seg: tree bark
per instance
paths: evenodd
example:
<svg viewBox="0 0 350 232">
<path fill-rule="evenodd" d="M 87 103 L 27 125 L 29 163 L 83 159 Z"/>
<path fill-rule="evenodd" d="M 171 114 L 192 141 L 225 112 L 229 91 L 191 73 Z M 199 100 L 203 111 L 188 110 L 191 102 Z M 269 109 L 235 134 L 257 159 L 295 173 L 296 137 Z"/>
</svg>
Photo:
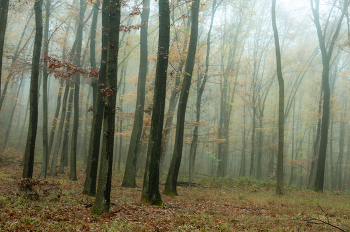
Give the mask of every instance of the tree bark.
<svg viewBox="0 0 350 232">
<path fill-rule="evenodd" d="M 5 36 L 7 21 L 8 10 L 9 4 L 9 0 L 0 0 L 0 22 L 2 22 L 0 25 L 0 97 L 1 95 L 1 81 L 2 65 L 3 49 L 5 40 Z"/>
<path fill-rule="evenodd" d="M 49 175 L 53 176 L 57 176 L 57 167 L 56 169 L 57 164 L 59 151 L 61 146 L 62 132 L 64 124 L 66 113 L 67 106 L 67 102 L 69 90 L 69 86 L 70 86 L 69 82 L 66 82 L 65 92 L 64 93 L 63 97 L 61 114 L 59 126 L 57 132 L 57 136 L 55 148 L 53 154 L 52 162 L 50 171 Z"/>
<path fill-rule="evenodd" d="M 80 80 L 80 75 L 78 72 L 75 77 L 75 81 L 74 86 L 75 86 L 74 93 L 74 112 L 73 125 L 71 145 L 70 164 L 70 170 L 69 179 L 75 181 L 77 180 L 76 169 L 77 146 L 77 142 L 79 123 L 79 102 Z M 77 67 L 81 67 L 81 54 L 82 48 L 83 26 L 84 16 L 87 4 L 84 0 L 80 0 L 79 25 L 78 25 L 76 37 L 77 45 L 73 61 Z"/>
<path fill-rule="evenodd" d="M 38 0 L 34 3 L 35 15 L 35 25 L 36 31 L 34 41 L 34 46 L 32 62 L 31 80 L 30 89 L 30 111 L 29 126 L 26 146 L 24 158 L 24 166 L 22 176 L 22 178 L 32 178 L 33 172 L 34 159 L 35 149 L 35 144 L 37 131 L 38 117 L 38 87 L 40 57 L 42 42 L 43 31 L 42 22 L 42 0 Z"/>
<path fill-rule="evenodd" d="M 162 135 L 164 118 L 164 114 L 166 94 L 166 86 L 170 37 L 170 13 L 169 2 L 166 0 L 159 0 L 159 35 L 156 72 L 153 102 L 153 112 L 151 120 L 151 125 L 145 172 L 144 176 L 141 200 L 145 203 L 156 205 L 161 205 L 163 204 L 159 190 L 159 165 L 161 153 Z"/>
<path fill-rule="evenodd" d="M 186 109 L 188 98 L 192 77 L 195 60 L 197 44 L 198 36 L 198 19 L 200 3 L 200 0 L 195 0 L 192 4 L 192 14 L 191 33 L 188 52 L 186 62 L 184 78 L 180 96 L 177 117 L 176 131 L 175 140 L 174 151 L 164 190 L 164 194 L 171 195 L 178 195 L 176 189 L 178 175 L 182 156 L 183 143 L 184 125 L 185 119 Z"/>
<path fill-rule="evenodd" d="M 283 193 L 284 178 L 283 165 L 284 165 L 283 160 L 284 136 L 284 82 L 282 73 L 281 56 L 280 49 L 278 32 L 276 22 L 276 15 L 275 10 L 276 4 L 276 0 L 272 0 L 272 24 L 274 32 L 275 43 L 276 57 L 277 69 L 277 73 L 279 85 L 279 116 L 278 123 L 279 127 L 278 132 L 278 145 L 277 168 L 277 184 L 276 193 L 281 196 Z"/>
<path fill-rule="evenodd" d="M 143 10 L 141 14 L 141 24 L 142 25 L 140 32 L 140 59 L 138 81 L 137 92 L 137 96 L 134 121 L 130 142 L 128 153 L 122 185 L 123 187 L 127 187 L 136 188 L 136 168 L 138 155 L 141 144 L 140 145 L 140 140 L 142 132 L 143 124 L 143 118 L 145 99 L 145 90 L 146 80 L 148 68 L 148 45 L 147 41 L 148 37 L 148 24 L 150 8 L 149 5 L 149 0 L 143 0 Z"/>
<path fill-rule="evenodd" d="M 43 98 L 42 96 L 43 104 L 43 128 L 42 126 L 43 132 L 43 148 L 42 163 L 41 172 L 39 178 L 46 178 L 49 155 L 48 144 L 48 103 L 47 84 L 48 76 L 49 74 L 47 68 L 47 62 L 44 62 L 43 73 Z M 48 56 L 49 42 L 49 20 L 50 16 L 51 0 L 46 0 L 46 5 L 45 3 L 46 10 L 45 23 L 44 34 L 44 38 L 43 57 Z"/>
<path fill-rule="evenodd" d="M 88 161 L 86 169 L 86 176 L 84 184 L 84 188 L 82 193 L 88 195 L 95 196 L 96 192 L 96 186 L 98 166 L 100 149 L 100 143 L 102 126 L 103 118 L 104 105 L 103 96 L 99 93 L 104 89 L 104 85 L 106 80 L 107 66 L 107 48 L 108 44 L 109 14 L 109 9 L 110 1 L 108 0 L 104 0 L 102 6 L 103 11 L 102 18 L 102 49 L 100 70 L 98 82 L 101 83 L 97 89 L 98 93 L 96 93 L 96 103 L 93 104 L 97 106 L 93 108 L 93 119 L 90 138 L 89 151 Z"/>
<path fill-rule="evenodd" d="M 104 93 L 105 97 L 104 124 L 103 122 L 103 138 L 100 167 L 97 191 L 95 203 L 93 207 L 92 212 L 99 214 L 108 212 L 110 208 L 110 197 L 112 176 L 113 160 L 114 139 L 115 129 L 115 117 L 116 105 L 117 85 L 118 63 L 119 39 L 119 34 L 121 10 L 120 0 L 111 0 L 109 9 L 110 9 L 109 21 L 110 25 L 108 32 L 109 33 L 108 48 L 108 59 L 107 64 L 108 70 L 108 74 L 106 82 L 107 86 Z"/>
</svg>

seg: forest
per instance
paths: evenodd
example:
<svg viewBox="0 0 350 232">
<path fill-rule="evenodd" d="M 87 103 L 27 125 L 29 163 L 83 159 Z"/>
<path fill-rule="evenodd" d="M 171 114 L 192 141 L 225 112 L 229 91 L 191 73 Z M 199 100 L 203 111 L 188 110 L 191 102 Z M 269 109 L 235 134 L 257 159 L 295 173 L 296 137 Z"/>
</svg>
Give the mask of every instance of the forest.
<svg viewBox="0 0 350 232">
<path fill-rule="evenodd" d="M 71 0 L 0 0 L 0 200 L 0 230 L 107 231 L 291 231 L 350 230 L 350 136 L 349 111 L 350 31 L 349 0 Z"/>
</svg>

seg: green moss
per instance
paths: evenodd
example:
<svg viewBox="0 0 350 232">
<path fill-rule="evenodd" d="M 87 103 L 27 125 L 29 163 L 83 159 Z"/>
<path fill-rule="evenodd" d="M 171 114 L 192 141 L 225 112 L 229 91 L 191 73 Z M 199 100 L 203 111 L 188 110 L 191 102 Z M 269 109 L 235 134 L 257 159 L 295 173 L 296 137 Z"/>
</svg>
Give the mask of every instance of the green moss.
<svg viewBox="0 0 350 232">
<path fill-rule="evenodd" d="M 84 189 L 82 192 L 83 195 L 94 196 L 96 195 L 92 193 L 91 193 L 87 190 Z"/>
<path fill-rule="evenodd" d="M 103 213 L 94 205 L 92 209 L 91 213 L 99 215 L 100 215 Z"/>
<path fill-rule="evenodd" d="M 176 196 L 176 194 L 172 192 L 172 191 L 166 188 L 165 188 L 163 192 L 163 194 L 170 196 Z"/>
<path fill-rule="evenodd" d="M 144 204 L 150 205 L 154 205 L 163 207 L 166 206 L 166 202 L 165 204 L 162 200 L 156 199 L 151 200 L 150 201 L 149 196 L 145 195 L 142 195 L 141 200 Z"/>
</svg>

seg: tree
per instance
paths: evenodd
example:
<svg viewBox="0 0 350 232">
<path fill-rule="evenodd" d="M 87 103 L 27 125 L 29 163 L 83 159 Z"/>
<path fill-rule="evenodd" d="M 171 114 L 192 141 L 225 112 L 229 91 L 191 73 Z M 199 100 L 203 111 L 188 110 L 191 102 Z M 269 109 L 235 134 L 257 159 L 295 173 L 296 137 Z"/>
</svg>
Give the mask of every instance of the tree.
<svg viewBox="0 0 350 232">
<path fill-rule="evenodd" d="M 120 0 L 111 0 L 109 8 L 110 10 L 109 18 L 108 43 L 108 56 L 107 65 L 108 69 L 106 84 L 107 87 L 104 90 L 105 104 L 103 130 L 103 139 L 98 184 L 96 198 L 92 211 L 97 214 L 106 213 L 110 210 L 110 197 L 112 176 L 113 156 L 114 143 L 115 123 L 116 100 L 117 92 L 117 80 L 118 62 L 119 40 L 119 34 L 121 10 Z"/>
<path fill-rule="evenodd" d="M 1 82 L 2 64 L 3 50 L 5 38 L 5 34 L 7 22 L 8 9 L 9 5 L 9 0 L 0 0 L 0 21 L 2 22 L 0 25 L 0 97 L 1 95 Z"/>
<path fill-rule="evenodd" d="M 75 81 L 74 86 L 75 86 L 74 93 L 74 110 L 73 127 L 71 144 L 70 165 L 70 171 L 69 178 L 72 180 L 77 180 L 76 171 L 76 161 L 77 145 L 77 141 L 79 122 L 79 102 L 80 80 L 80 73 L 78 72 L 75 77 Z M 83 26 L 83 21 L 86 8 L 86 3 L 84 0 L 80 0 L 79 24 L 78 25 L 76 37 L 77 46 L 75 51 L 73 60 L 77 67 L 81 67 L 81 52 L 82 48 Z"/>
<path fill-rule="evenodd" d="M 215 13 L 217 8 L 216 0 L 214 0 L 212 4 L 212 12 L 210 25 L 207 37 L 207 48 L 206 55 L 205 68 L 204 75 L 201 79 L 197 81 L 197 87 L 196 112 L 196 123 L 195 127 L 193 131 L 193 138 L 191 144 L 190 152 L 189 171 L 189 182 L 192 183 L 193 181 L 194 168 L 197 149 L 198 143 L 198 134 L 200 118 L 201 108 L 202 97 L 205 87 L 207 81 L 209 77 L 208 73 L 209 69 L 210 47 L 211 39 L 211 33 L 213 25 Z"/>
<path fill-rule="evenodd" d="M 49 74 L 47 68 L 47 62 L 44 62 L 43 75 L 43 98 L 42 96 L 43 104 L 43 152 L 42 163 L 41 172 L 39 178 L 46 178 L 47 169 L 49 156 L 48 143 L 48 107 L 47 82 Z M 49 20 L 50 16 L 51 0 L 47 0 L 45 5 L 46 11 L 45 21 L 44 36 L 44 45 L 43 52 L 44 57 L 48 56 L 49 42 Z"/>
<path fill-rule="evenodd" d="M 330 113 L 330 87 L 329 82 L 330 62 L 335 44 L 339 34 L 341 27 L 343 19 L 348 10 L 349 1 L 348 0 L 344 2 L 344 6 L 336 27 L 336 31 L 332 34 L 331 39 L 326 46 L 327 30 L 328 22 L 337 1 L 335 1 L 329 14 L 329 16 L 324 29 L 321 28 L 319 10 L 320 0 L 310 0 L 311 7 L 312 11 L 314 17 L 313 20 L 316 27 L 319 44 L 322 56 L 322 63 L 323 67 L 322 74 L 322 85 L 324 98 L 323 99 L 323 112 L 322 116 L 321 133 L 319 152 L 317 163 L 317 169 L 315 183 L 314 187 L 315 191 L 323 192 L 326 156 L 328 140 L 329 117 Z"/>
<path fill-rule="evenodd" d="M 184 77 L 183 83 L 180 95 L 178 110 L 177 115 L 177 119 L 175 141 L 174 150 L 172 159 L 165 186 L 164 193 L 170 195 L 178 195 L 176 189 L 178 175 L 182 156 L 183 143 L 184 127 L 186 109 L 192 77 L 195 59 L 196 53 L 197 44 L 198 36 L 198 20 L 199 14 L 200 0 L 196 0 L 192 2 L 192 15 L 191 32 L 188 52 L 186 62 Z"/>
<path fill-rule="evenodd" d="M 284 180 L 283 165 L 283 158 L 284 136 L 284 82 L 282 73 L 281 56 L 279 41 L 279 37 L 276 22 L 276 15 L 275 11 L 276 5 L 276 0 L 272 0 L 272 24 L 274 33 L 275 45 L 276 56 L 277 70 L 277 74 L 279 85 L 279 105 L 278 128 L 278 145 L 277 168 L 277 185 L 276 192 L 279 196 L 283 194 L 283 184 Z"/>
<path fill-rule="evenodd" d="M 103 100 L 104 96 L 99 93 L 103 90 L 106 79 L 107 67 L 106 63 L 107 59 L 107 49 L 102 49 L 100 70 L 99 75 L 98 82 L 100 83 L 97 89 L 98 93 L 92 93 L 98 96 L 94 100 L 97 102 L 93 104 L 96 106 L 93 109 L 93 119 L 90 138 L 88 160 L 86 170 L 86 175 L 84 184 L 84 188 L 82 193 L 93 196 L 96 194 L 96 184 L 98 167 L 100 148 L 100 143 L 101 133 L 103 118 L 104 104 Z M 109 28 L 109 9 L 110 1 L 106 0 L 102 4 L 102 9 L 104 13 L 102 15 L 102 48 L 106 48 L 108 45 L 108 34 L 107 32 Z"/>
<path fill-rule="evenodd" d="M 161 152 L 162 137 L 166 92 L 166 86 L 168 62 L 170 39 L 170 13 L 169 2 L 166 0 L 159 0 L 159 36 L 158 45 L 157 62 L 153 103 L 153 111 L 151 121 L 151 126 L 149 138 L 149 143 L 147 153 L 146 166 L 145 170 L 141 200 L 145 203 L 155 205 L 159 205 L 163 204 L 159 190 L 159 167 Z"/>
<path fill-rule="evenodd" d="M 148 24 L 150 8 L 149 5 L 149 0 L 143 0 L 143 10 L 141 14 L 140 46 L 140 57 L 139 72 L 137 88 L 137 96 L 134 121 L 132 132 L 125 169 L 122 186 L 125 187 L 136 187 L 136 171 L 137 157 L 140 147 L 140 140 L 142 132 L 143 122 L 143 117 L 145 101 L 145 91 L 146 79 L 148 67 L 148 45 L 147 41 L 148 37 Z"/>
<path fill-rule="evenodd" d="M 39 71 L 40 57 L 42 42 L 43 31 L 42 20 L 42 0 L 38 0 L 34 3 L 35 19 L 35 27 L 36 33 L 35 33 L 33 54 L 32 63 L 31 79 L 30 88 L 30 113 L 28 134 L 27 139 L 24 158 L 24 166 L 22 176 L 22 178 L 32 178 L 34 161 L 35 147 L 35 143 L 37 131 L 38 117 L 38 89 Z"/>
</svg>

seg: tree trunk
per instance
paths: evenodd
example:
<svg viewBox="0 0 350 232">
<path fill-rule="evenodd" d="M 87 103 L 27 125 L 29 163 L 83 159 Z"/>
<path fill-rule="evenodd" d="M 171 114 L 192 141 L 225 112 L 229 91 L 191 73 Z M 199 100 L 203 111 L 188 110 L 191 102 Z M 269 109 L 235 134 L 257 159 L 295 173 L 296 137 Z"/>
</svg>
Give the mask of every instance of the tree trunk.
<svg viewBox="0 0 350 232">
<path fill-rule="evenodd" d="M 9 0 L 0 0 L 0 22 L 2 22 L 0 25 L 0 97 L 1 95 L 1 81 L 2 65 L 3 49 L 4 45 L 6 28 L 7 22 L 8 9 L 9 5 Z"/>
<path fill-rule="evenodd" d="M 196 124 L 193 133 L 193 138 L 191 144 L 190 152 L 189 169 L 189 182 L 193 184 L 193 178 L 195 163 L 196 154 L 198 143 L 198 134 L 200 118 L 202 97 L 206 83 L 208 79 L 209 64 L 210 48 L 210 41 L 213 24 L 215 13 L 217 7 L 216 4 L 216 0 L 214 0 L 212 4 L 212 12 L 211 21 L 208 33 L 207 40 L 206 62 L 205 71 L 204 76 L 201 81 L 199 80 L 198 79 L 197 92 L 196 114 Z"/>
<path fill-rule="evenodd" d="M 47 62 L 44 62 L 43 73 L 43 98 L 42 96 L 43 104 L 43 127 L 42 125 L 43 131 L 43 150 L 42 163 L 41 172 L 39 178 L 46 178 L 49 155 L 48 144 L 48 104 L 47 85 L 47 81 L 49 73 L 48 74 L 47 66 Z M 45 24 L 44 33 L 44 38 L 43 57 L 48 56 L 49 42 L 49 20 L 50 16 L 51 0 L 46 0 L 45 8 L 46 8 Z"/>
<path fill-rule="evenodd" d="M 3 150 L 5 150 L 9 136 L 11 128 L 13 118 L 14 114 L 17 104 L 19 95 L 23 81 L 24 77 L 23 72 L 22 75 L 19 85 L 15 100 L 13 108 L 11 113 L 10 120 L 8 124 L 8 127 L 6 131 L 4 146 L 3 145 Z"/>
<path fill-rule="evenodd" d="M 54 137 L 56 130 L 56 128 L 58 120 L 60 110 L 62 101 L 62 93 L 63 83 L 63 79 L 61 79 L 59 83 L 59 91 L 56 102 L 56 109 L 54 119 L 52 124 L 50 136 L 49 141 L 48 150 L 48 154 L 51 154 L 52 147 L 53 145 Z M 59 136 L 58 134 L 57 136 Z"/>
<path fill-rule="evenodd" d="M 63 144 L 61 154 L 60 165 L 58 173 L 60 174 L 64 174 L 64 167 L 66 166 L 65 163 L 68 157 L 68 140 L 70 124 L 71 113 L 72 109 L 73 101 L 73 93 L 72 83 L 71 85 L 68 81 L 67 83 L 69 90 L 70 88 L 69 93 L 68 106 L 67 110 L 64 130 L 63 135 Z"/>
<path fill-rule="evenodd" d="M 322 55 L 322 62 L 323 66 L 322 75 L 322 85 L 324 97 L 323 102 L 323 109 L 321 131 L 321 135 L 317 168 L 316 177 L 314 187 L 314 191 L 323 192 L 326 155 L 327 151 L 328 139 L 329 117 L 330 113 L 330 89 L 329 80 L 330 62 L 332 55 L 333 50 L 341 28 L 342 22 L 346 12 L 348 11 L 348 7 L 349 1 L 345 1 L 343 10 L 340 18 L 338 22 L 336 30 L 333 35 L 329 43 L 326 46 L 325 36 L 322 34 L 326 32 L 321 28 L 319 17 L 319 0 L 315 0 L 315 8 L 314 5 L 314 0 L 310 0 L 310 2 L 314 18 L 313 21 L 315 24 L 317 32 L 320 48 Z"/>
<path fill-rule="evenodd" d="M 182 156 L 183 142 L 184 127 L 186 110 L 192 77 L 195 60 L 197 44 L 198 36 L 198 19 L 200 3 L 200 0 L 195 0 L 192 4 L 192 14 L 191 33 L 188 52 L 186 62 L 184 78 L 180 96 L 177 117 L 176 131 L 175 140 L 174 151 L 173 155 L 164 190 L 164 194 L 171 195 L 178 195 L 176 189 L 178 175 Z"/>
<path fill-rule="evenodd" d="M 67 102 L 69 90 L 69 86 L 70 86 L 69 82 L 67 80 L 65 90 L 63 97 L 61 114 L 60 121 L 57 133 L 57 136 L 55 148 L 53 154 L 52 162 L 50 171 L 49 175 L 53 176 L 57 176 L 57 170 L 56 165 L 57 167 L 58 156 L 61 144 L 62 134 L 66 113 L 67 106 Z"/>
<path fill-rule="evenodd" d="M 70 164 L 70 170 L 69 179 L 75 181 L 77 180 L 76 169 L 77 146 L 77 142 L 79 123 L 79 102 L 80 80 L 80 75 L 78 72 L 75 77 L 75 84 L 74 82 L 75 87 L 74 92 L 74 112 L 73 125 L 71 145 Z M 79 25 L 78 23 L 77 33 L 76 35 L 77 47 L 74 56 L 73 62 L 75 63 L 77 67 L 81 67 L 81 53 L 82 47 L 83 27 L 83 23 L 85 11 L 87 5 L 84 0 L 80 0 Z"/>
<path fill-rule="evenodd" d="M 284 175 L 283 168 L 283 158 L 284 136 L 284 82 L 282 72 L 281 57 L 278 32 L 276 22 L 276 16 L 275 12 L 276 0 L 272 0 L 272 24 L 274 32 L 275 43 L 276 57 L 277 69 L 277 73 L 279 85 L 279 116 L 278 123 L 279 127 L 278 132 L 278 145 L 277 168 L 277 185 L 276 192 L 279 196 L 283 194 Z"/>
<path fill-rule="evenodd" d="M 35 15 L 35 25 L 36 31 L 34 41 L 34 46 L 32 62 L 31 82 L 30 87 L 30 111 L 29 126 L 26 146 L 24 158 L 24 166 L 22 176 L 22 178 L 32 178 L 34 161 L 35 145 L 37 131 L 38 117 L 38 85 L 39 73 L 40 55 L 42 43 L 43 30 L 42 25 L 42 0 L 38 0 L 34 3 Z"/>
<path fill-rule="evenodd" d="M 170 38 L 170 15 L 169 2 L 166 0 L 159 0 L 159 35 L 156 74 L 154 87 L 153 110 L 151 121 L 151 126 L 147 154 L 146 166 L 145 170 L 141 200 L 145 203 L 157 205 L 161 205 L 163 204 L 159 190 L 159 165 L 161 153 L 162 135 L 164 118 L 164 114 L 166 94 L 166 88 L 168 61 Z"/>
<path fill-rule="evenodd" d="M 115 128 L 115 115 L 116 107 L 117 85 L 118 62 L 119 40 L 119 34 L 121 10 L 120 0 L 111 0 L 109 10 L 110 8 L 109 22 L 110 27 L 108 31 L 109 35 L 108 46 L 108 59 L 107 64 L 108 70 L 108 74 L 106 82 L 107 86 L 104 93 L 105 97 L 104 124 L 103 122 L 103 139 L 98 184 L 96 197 L 92 212 L 99 214 L 108 212 L 110 208 L 110 197 L 112 177 L 114 140 Z"/>
<path fill-rule="evenodd" d="M 106 64 L 107 60 L 107 53 L 108 41 L 108 36 L 107 32 L 109 28 L 109 17 L 108 19 L 110 1 L 108 0 L 103 1 L 102 7 L 104 14 L 102 14 L 102 49 L 100 70 L 98 82 L 103 85 L 99 85 L 98 91 L 96 99 L 95 107 L 93 109 L 93 119 L 91 131 L 89 149 L 89 153 L 87 165 L 86 170 L 86 176 L 84 184 L 84 188 L 82 193 L 88 195 L 95 196 L 96 192 L 96 188 L 97 172 L 99 159 L 101 134 L 103 117 L 104 105 L 103 96 L 99 93 L 103 90 L 106 79 L 107 68 Z"/>
<path fill-rule="evenodd" d="M 145 99 L 145 89 L 146 81 L 148 66 L 148 45 L 147 41 L 149 13 L 150 9 L 149 4 L 149 0 L 143 0 L 143 10 L 141 14 L 141 24 L 142 25 L 140 32 L 140 58 L 139 71 L 137 91 L 137 97 L 136 104 L 134 122 L 130 142 L 123 180 L 122 185 L 124 187 L 129 187 L 133 188 L 136 187 L 136 168 L 138 155 L 140 147 L 140 140 L 142 132 L 143 124 L 143 118 Z"/>
</svg>

